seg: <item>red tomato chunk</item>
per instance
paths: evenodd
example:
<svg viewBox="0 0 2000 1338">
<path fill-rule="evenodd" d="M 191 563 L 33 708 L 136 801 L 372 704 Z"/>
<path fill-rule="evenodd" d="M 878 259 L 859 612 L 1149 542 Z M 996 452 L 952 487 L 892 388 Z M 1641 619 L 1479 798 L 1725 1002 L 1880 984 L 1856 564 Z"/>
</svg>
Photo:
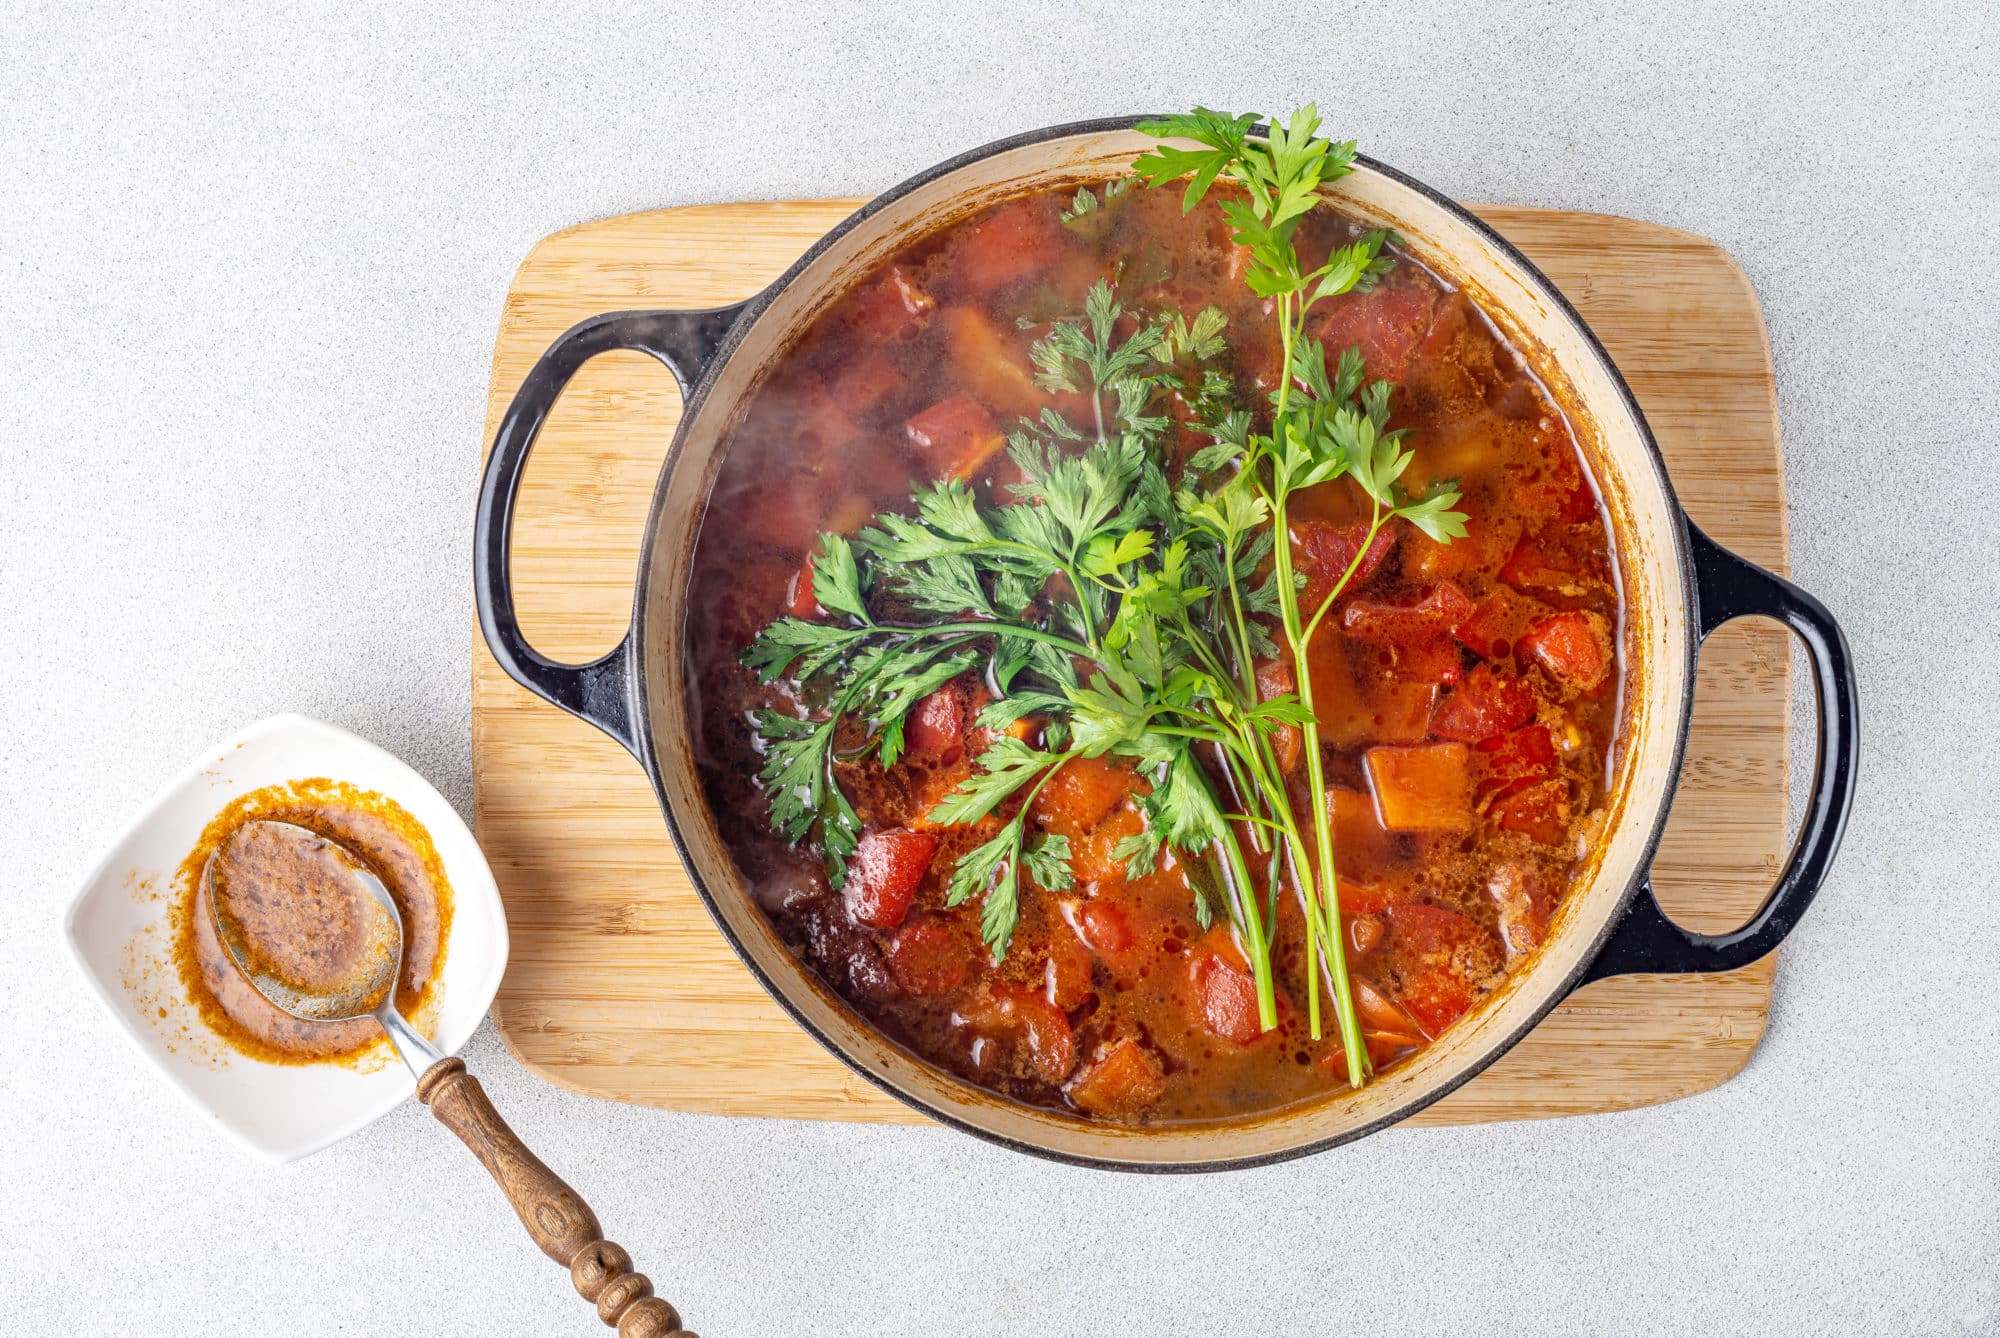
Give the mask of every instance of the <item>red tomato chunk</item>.
<svg viewBox="0 0 2000 1338">
<path fill-rule="evenodd" d="M 919 919 L 905 924 L 891 941 L 887 953 L 887 963 L 892 979 L 904 993 L 920 998 L 947 994 L 962 987 L 969 979 L 974 966 L 974 950 L 946 924 L 936 920 Z"/>
<path fill-rule="evenodd" d="M 967 704 L 963 690 L 954 685 L 947 685 L 921 700 L 909 713 L 905 726 L 907 752 L 912 757 L 941 765 L 957 762 L 963 754 L 966 729 Z"/>
<path fill-rule="evenodd" d="M 1065 1091 L 1073 1104 L 1087 1113 L 1104 1117 L 1130 1117 L 1140 1113 L 1164 1096 L 1165 1083 L 1160 1064 L 1147 1047 L 1128 1037 L 1103 1045 Z"/>
<path fill-rule="evenodd" d="M 927 873 L 940 839 L 935 833 L 903 830 L 869 831 L 862 836 L 850 862 L 844 893 L 850 914 L 856 922 L 876 929 L 894 929 L 905 921 L 912 899 Z"/>
<path fill-rule="evenodd" d="M 1499 968 L 1497 945 L 1476 923 L 1450 910 L 1419 904 L 1392 907 L 1385 913 L 1390 924 L 1389 951 L 1395 953 L 1403 981 L 1399 997 L 1403 1007 L 1433 1038 L 1470 1009 L 1479 987 Z"/>
<path fill-rule="evenodd" d="M 1316 520 L 1301 520 L 1289 526 L 1296 568 L 1306 577 L 1306 585 L 1300 595 L 1301 614 L 1310 619 L 1354 561 L 1369 530 L 1364 523 L 1339 526 Z M 1344 588 L 1350 591 L 1361 588 L 1379 571 L 1393 551 L 1397 540 L 1396 530 L 1386 526 L 1377 532 Z"/>
<path fill-rule="evenodd" d="M 1349 636 L 1366 643 L 1383 646 L 1414 646 L 1451 633 L 1474 609 L 1471 601 L 1461 588 L 1451 581 L 1441 582 L 1414 605 L 1400 605 L 1360 599 L 1349 601 L 1342 610 L 1341 625 Z"/>
<path fill-rule="evenodd" d="M 1203 1023 L 1216 1035 L 1240 1045 L 1250 1045 L 1262 1036 L 1255 981 L 1225 926 L 1216 925 L 1190 950 L 1189 975 Z"/>
<path fill-rule="evenodd" d="M 1369 379 L 1402 380 L 1418 343 L 1431 327 L 1436 297 L 1424 288 L 1382 286 L 1367 294 L 1354 293 L 1327 300 L 1308 333 L 1325 343 L 1331 364 L 1350 346 L 1360 349 Z"/>
<path fill-rule="evenodd" d="M 785 611 L 792 616 L 802 619 L 815 619 L 823 616 L 825 611 L 817 602 L 814 584 L 813 555 L 809 554 L 792 577 L 788 588 Z"/>
<path fill-rule="evenodd" d="M 1100 957 L 1115 958 L 1129 952 L 1134 945 L 1135 937 L 1129 918 L 1118 905 L 1105 901 L 1093 900 L 1080 903 L 1072 902 L 1065 905 L 1064 914 L 1081 941 Z"/>
<path fill-rule="evenodd" d="M 985 408 L 967 396 L 957 395 L 931 406 L 906 423 L 906 437 L 937 478 L 969 478 L 1004 445 L 1004 437 Z"/>
<path fill-rule="evenodd" d="M 932 298 L 916 283 L 913 273 L 899 265 L 890 268 L 883 278 L 857 295 L 851 305 L 855 327 L 864 333 L 883 338 L 898 335 L 933 306 Z"/>
<path fill-rule="evenodd" d="M 1433 714 L 1430 728 L 1440 737 L 1461 742 L 1477 743 L 1523 726 L 1536 717 L 1537 704 L 1533 690 L 1522 680 L 1496 672 L 1490 665 L 1480 664 L 1466 677 L 1465 681 L 1442 699 Z"/>
<path fill-rule="evenodd" d="M 1503 797 L 1556 777 L 1561 766 L 1549 730 L 1542 725 L 1530 725 L 1502 736 L 1485 740 L 1477 748 L 1483 774 L 1476 784 L 1476 793 L 1480 798 Z"/>
<path fill-rule="evenodd" d="M 863 418 L 895 393 L 902 385 L 903 376 L 894 363 L 879 350 L 871 348 L 864 351 L 832 381 L 832 394 L 835 401 L 847 414 L 856 419 Z"/>
<path fill-rule="evenodd" d="M 1060 1084 L 1074 1066 L 1074 1041 L 1065 1013 L 1049 1002 L 1041 993 L 1010 982 L 993 983 L 988 996 L 968 1004 L 962 1015 L 964 1023 L 979 1035 L 1010 1047 L 1031 1074 L 1050 1084 Z"/>
<path fill-rule="evenodd" d="M 1023 199 L 1006 204 L 970 230 L 961 243 L 954 276 L 961 291 L 983 298 L 1046 263 L 1050 249 L 1064 244 L 1063 230 L 1040 201 Z"/>
<path fill-rule="evenodd" d="M 1440 635 L 1414 645 L 1398 648 L 1393 657 L 1393 675 L 1427 687 L 1455 685 L 1463 675 L 1463 657 L 1457 642 L 1447 635 Z"/>
<path fill-rule="evenodd" d="M 1596 615 L 1577 612 L 1563 612 L 1549 616 L 1533 626 L 1519 641 L 1519 651 L 1539 662 L 1567 686 L 1581 692 L 1593 692 L 1602 682 L 1610 670 L 1611 656 L 1608 637 Z"/>
<path fill-rule="evenodd" d="M 1559 780 L 1537 784 L 1506 796 L 1495 803 L 1492 812 L 1501 829 L 1521 834 L 1547 845 L 1561 844 L 1568 832 L 1570 806 L 1567 786 Z"/>
<path fill-rule="evenodd" d="M 1063 765 L 1046 783 L 1036 801 L 1036 817 L 1051 830 L 1074 836 L 1093 827 L 1130 793 L 1134 780 L 1133 774 L 1102 759 L 1078 757 Z"/>
</svg>

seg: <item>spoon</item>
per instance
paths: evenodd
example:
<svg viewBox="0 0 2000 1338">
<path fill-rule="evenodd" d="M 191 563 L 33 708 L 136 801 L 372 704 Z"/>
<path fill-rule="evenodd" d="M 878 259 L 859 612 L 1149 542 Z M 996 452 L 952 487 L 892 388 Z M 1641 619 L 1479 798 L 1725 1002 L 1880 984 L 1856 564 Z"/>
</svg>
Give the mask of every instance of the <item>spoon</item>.
<svg viewBox="0 0 2000 1338">
<path fill-rule="evenodd" d="M 576 1289 L 623 1338 L 698 1338 L 681 1328 L 675 1307 L 654 1294 L 649 1278 L 633 1271 L 626 1250 L 602 1237 L 597 1218 L 579 1196 L 534 1155 L 502 1119 L 460 1058 L 446 1056 L 400 1014 L 395 997 L 404 952 L 400 911 L 384 884 L 347 847 L 295 824 L 260 819 L 240 826 L 211 854 L 202 880 L 219 940 L 247 981 L 279 1010 L 310 1023 L 373 1017 L 417 1080 L 416 1096 L 485 1164 L 534 1242 L 551 1258 L 569 1268 Z"/>
</svg>

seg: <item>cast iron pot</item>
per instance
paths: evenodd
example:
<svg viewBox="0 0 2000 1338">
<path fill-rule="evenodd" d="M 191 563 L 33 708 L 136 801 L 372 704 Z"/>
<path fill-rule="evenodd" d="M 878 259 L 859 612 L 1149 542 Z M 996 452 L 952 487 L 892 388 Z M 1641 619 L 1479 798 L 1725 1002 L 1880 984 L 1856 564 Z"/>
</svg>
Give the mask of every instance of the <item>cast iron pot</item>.
<svg viewBox="0 0 2000 1338">
<path fill-rule="evenodd" d="M 1687 521 L 1640 408 L 1598 341 L 1558 291 L 1512 246 L 1451 199 L 1365 157 L 1333 190 L 1343 211 L 1397 231 L 1419 258 L 1466 287 L 1523 348 L 1535 350 L 1536 369 L 1571 415 L 1613 522 L 1629 611 L 1624 651 L 1635 672 L 1607 831 L 1536 959 L 1428 1049 L 1354 1093 L 1242 1121 L 1152 1129 L 1114 1128 L 1011 1102 L 955 1079 L 886 1040 L 792 956 L 754 903 L 714 827 L 693 765 L 683 657 L 683 620 L 707 616 L 686 606 L 687 571 L 727 427 L 763 372 L 829 301 L 916 235 L 1025 189 L 1120 174 L 1152 142 L 1132 129 L 1135 118 L 1064 125 L 1000 141 L 944 163 L 880 196 L 830 232 L 768 289 L 740 305 L 705 311 L 616 312 L 584 321 L 556 340 L 523 382 L 495 438 L 478 503 L 475 573 L 479 617 L 494 658 L 522 686 L 604 730 L 635 754 L 653 782 L 681 858 L 719 927 L 760 982 L 799 1023 L 864 1077 L 933 1118 L 1008 1146 L 1061 1160 L 1133 1169 L 1188 1170 L 1262 1163 L 1334 1146 L 1387 1126 L 1436 1101 L 1493 1062 L 1574 989 L 1606 975 L 1730 971 L 1768 954 L 1801 918 L 1825 876 L 1841 837 L 1854 786 L 1858 750 L 1856 689 L 1841 628 L 1813 596 L 1722 549 Z M 1750 614 L 1780 619 L 1809 651 L 1818 702 L 1818 761 L 1802 831 L 1767 900 L 1746 925 L 1724 936 L 1692 934 L 1663 916 L 1648 876 L 1681 766 L 1701 641 L 1719 625 Z M 524 640 L 514 611 L 508 554 L 515 495 L 537 433 L 566 382 L 590 357 L 623 348 L 656 356 L 682 385 L 686 408 L 656 488 L 638 567 L 632 625 L 616 649 L 588 665 L 554 663 Z"/>
</svg>

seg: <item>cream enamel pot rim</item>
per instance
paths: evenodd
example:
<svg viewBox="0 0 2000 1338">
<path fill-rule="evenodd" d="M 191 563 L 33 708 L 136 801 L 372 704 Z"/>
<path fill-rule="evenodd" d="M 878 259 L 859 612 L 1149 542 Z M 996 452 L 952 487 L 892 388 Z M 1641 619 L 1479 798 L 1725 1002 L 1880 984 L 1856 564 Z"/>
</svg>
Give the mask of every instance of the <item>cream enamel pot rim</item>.
<svg viewBox="0 0 2000 1338">
<path fill-rule="evenodd" d="M 1255 1117 L 1195 1126 L 1115 1128 L 1015 1103 L 943 1073 L 882 1037 L 788 951 L 748 894 L 710 819 L 693 765 L 682 644 L 687 570 L 726 428 L 762 373 L 826 303 L 912 237 L 1023 189 L 1117 175 L 1152 142 L 1124 118 L 1059 126 L 999 141 L 946 162 L 876 198 L 828 234 L 771 286 L 742 304 L 704 312 L 615 312 L 584 321 L 557 339 L 527 376 L 499 428 L 484 476 L 476 523 L 475 582 L 481 624 L 496 661 L 523 686 L 618 738 L 648 771 L 683 863 L 720 929 L 767 990 L 800 1024 L 864 1077 L 936 1119 L 1010 1147 L 1072 1162 L 1129 1169 L 1188 1170 L 1259 1164 L 1334 1146 L 1389 1125 L 1443 1096 L 1491 1063 L 1577 986 L 1610 974 L 1733 970 L 1770 952 L 1799 920 L 1828 871 L 1851 803 L 1858 753 L 1856 688 L 1842 631 L 1822 604 L 1786 581 L 1724 551 L 1686 520 L 1639 407 L 1597 340 L 1548 280 L 1496 233 L 1444 196 L 1366 157 L 1331 191 L 1342 211 L 1399 232 L 1414 255 L 1476 293 L 1484 309 L 1524 347 L 1577 428 L 1616 535 L 1627 606 L 1622 653 L 1632 669 L 1623 746 L 1604 835 L 1537 956 L 1430 1047 L 1361 1090 Z M 1746 925 L 1724 936 L 1692 934 L 1666 919 L 1651 893 L 1647 875 L 1679 773 L 1701 639 L 1722 623 L 1750 614 L 1778 619 L 1796 632 L 1810 655 L 1818 701 L 1818 759 L 1803 828 L 1768 899 Z M 639 561 L 631 629 L 614 651 L 584 666 L 554 663 L 526 644 L 514 613 L 508 555 L 515 496 L 534 438 L 566 382 L 587 359 L 613 349 L 639 349 L 661 360 L 681 384 L 687 405 L 658 482 Z"/>
</svg>

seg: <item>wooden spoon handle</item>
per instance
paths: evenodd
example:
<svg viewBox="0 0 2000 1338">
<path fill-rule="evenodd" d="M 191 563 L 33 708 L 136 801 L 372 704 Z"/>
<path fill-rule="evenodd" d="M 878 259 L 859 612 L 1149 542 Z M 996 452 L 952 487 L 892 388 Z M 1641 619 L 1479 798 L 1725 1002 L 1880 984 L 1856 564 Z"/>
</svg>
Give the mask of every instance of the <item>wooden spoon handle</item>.
<svg viewBox="0 0 2000 1338">
<path fill-rule="evenodd" d="M 533 1154 L 497 1113 L 477 1079 L 468 1073 L 461 1059 L 449 1056 L 433 1065 L 417 1081 L 417 1097 L 474 1152 L 501 1188 L 531 1238 L 549 1257 L 569 1268 L 576 1290 L 595 1305 L 604 1324 L 616 1326 L 620 1338 L 698 1338 L 680 1327 L 678 1312 L 665 1299 L 655 1296 L 649 1278 L 631 1270 L 631 1257 L 621 1246 L 601 1238 L 599 1223 L 590 1208 L 568 1185 Z"/>
</svg>

